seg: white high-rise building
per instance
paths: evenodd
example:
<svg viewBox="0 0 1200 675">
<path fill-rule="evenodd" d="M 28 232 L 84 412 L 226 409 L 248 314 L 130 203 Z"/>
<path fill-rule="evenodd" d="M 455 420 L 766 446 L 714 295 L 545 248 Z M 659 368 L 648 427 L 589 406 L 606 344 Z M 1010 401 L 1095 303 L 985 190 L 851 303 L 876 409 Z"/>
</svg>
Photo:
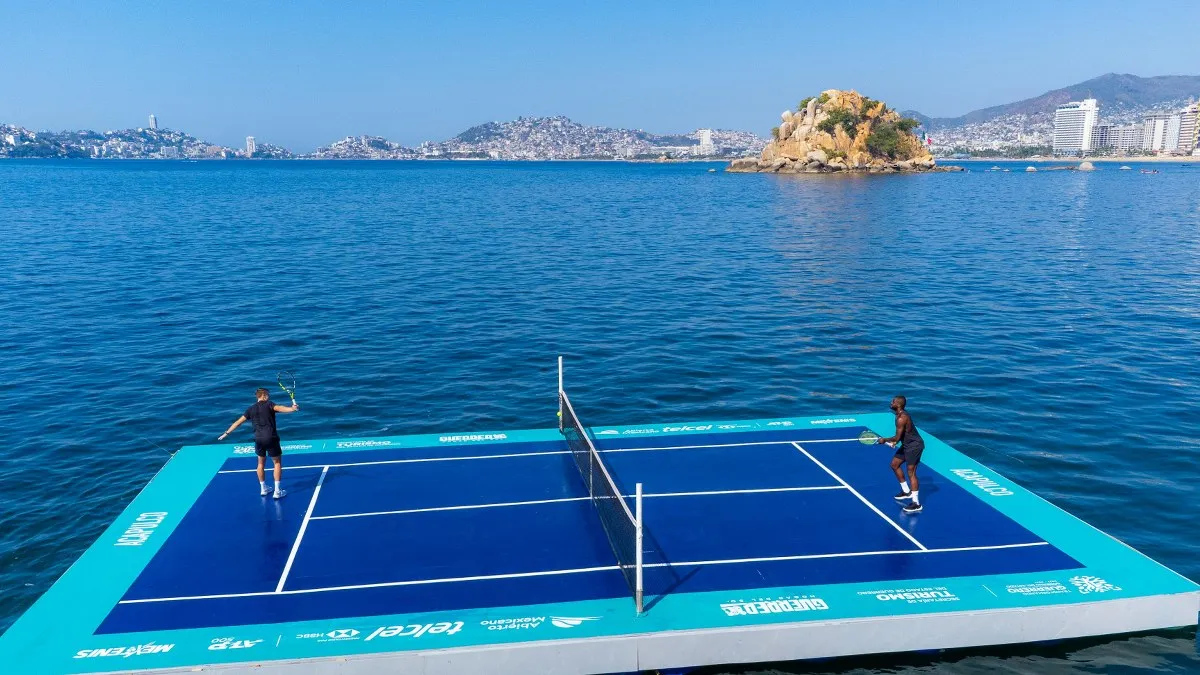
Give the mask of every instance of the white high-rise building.
<svg viewBox="0 0 1200 675">
<path fill-rule="evenodd" d="M 1091 151 L 1092 129 L 1098 120 L 1098 107 L 1096 99 L 1089 98 L 1082 101 L 1065 103 L 1056 108 L 1054 123 L 1053 152 L 1057 155 L 1078 155 Z"/>
<path fill-rule="evenodd" d="M 1181 130 L 1181 114 L 1178 113 L 1168 116 L 1164 130 L 1163 149 L 1164 152 L 1174 152 L 1179 150 Z"/>
<path fill-rule="evenodd" d="M 1122 151 L 1139 150 L 1143 147 L 1144 126 L 1139 124 L 1132 124 L 1113 127 L 1109 132 L 1109 136 L 1112 147 Z"/>
<path fill-rule="evenodd" d="M 1197 148 L 1197 132 L 1200 131 L 1200 125 L 1197 124 L 1197 119 L 1200 114 L 1200 103 L 1191 103 L 1180 111 L 1180 128 L 1179 135 L 1178 150 L 1184 153 L 1190 153 Z"/>
<path fill-rule="evenodd" d="M 716 154 L 715 146 L 713 142 L 711 129 L 700 129 L 698 132 L 700 143 L 697 151 L 699 155 L 706 156 L 710 156 Z"/>
<path fill-rule="evenodd" d="M 1167 138 L 1168 124 L 1171 115 L 1167 114 L 1154 114 L 1145 116 L 1143 124 L 1144 129 L 1142 149 L 1154 152 L 1162 151 Z"/>
<path fill-rule="evenodd" d="M 149 114 L 149 128 L 153 130 L 158 130 L 158 125 L 156 117 L 154 114 Z"/>
<path fill-rule="evenodd" d="M 254 155 L 256 151 L 256 144 L 254 136 L 248 136 L 246 139 L 246 154 L 248 157 Z"/>
<path fill-rule="evenodd" d="M 1091 137 L 1091 150 L 1097 150 L 1103 148 L 1113 147 L 1113 139 L 1112 137 L 1115 126 L 1111 124 L 1098 123 L 1092 128 Z"/>
</svg>

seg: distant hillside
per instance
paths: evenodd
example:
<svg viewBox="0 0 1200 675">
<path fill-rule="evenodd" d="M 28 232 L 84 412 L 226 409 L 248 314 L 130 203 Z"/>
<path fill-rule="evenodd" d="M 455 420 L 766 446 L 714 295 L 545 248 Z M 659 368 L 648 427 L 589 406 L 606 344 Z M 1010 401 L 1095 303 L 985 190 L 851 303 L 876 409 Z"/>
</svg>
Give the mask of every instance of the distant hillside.
<svg viewBox="0 0 1200 675">
<path fill-rule="evenodd" d="M 207 142 L 180 131 L 166 128 L 154 129 L 141 128 L 99 132 L 89 130 L 69 131 L 37 131 L 0 123 L 0 158 L 28 159 L 45 158 L 89 159 L 222 159 L 246 156 L 244 151 Z M 285 148 L 267 143 L 258 143 L 253 157 L 260 159 L 292 159 L 296 156 Z"/>
<path fill-rule="evenodd" d="M 705 150 L 700 148 L 699 130 L 688 134 L 658 135 L 638 129 L 631 130 L 581 124 L 563 116 L 549 117 L 522 117 L 512 121 L 484 123 L 470 128 L 447 141 L 421 144 L 419 151 L 423 156 L 470 157 L 505 159 L 534 159 L 628 158 L 669 156 L 734 156 L 761 150 L 767 141 L 749 132 L 712 130 L 713 148 Z"/>
<path fill-rule="evenodd" d="M 1090 97 L 1098 100 L 1102 116 L 1108 119 L 1133 116 L 1152 110 L 1180 105 L 1190 97 L 1200 97 L 1200 76 L 1170 76 L 1140 77 L 1135 75 L 1110 73 L 1073 85 L 1047 92 L 1039 96 L 1012 103 L 994 106 L 974 111 L 958 117 L 946 118 L 932 118 L 915 111 L 907 111 L 903 114 L 920 120 L 925 128 L 930 131 L 983 123 L 1007 116 L 1039 117 L 1053 114 L 1057 105 Z"/>
</svg>

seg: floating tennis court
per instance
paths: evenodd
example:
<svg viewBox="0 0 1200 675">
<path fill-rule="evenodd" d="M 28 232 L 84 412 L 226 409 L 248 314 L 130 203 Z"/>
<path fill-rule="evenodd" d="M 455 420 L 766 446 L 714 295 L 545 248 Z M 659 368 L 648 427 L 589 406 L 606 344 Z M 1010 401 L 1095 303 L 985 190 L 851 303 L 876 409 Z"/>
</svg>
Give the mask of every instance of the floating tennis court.
<svg viewBox="0 0 1200 675">
<path fill-rule="evenodd" d="M 176 455 L 110 529 L 0 640 L 0 667 L 9 672 L 48 673 L 259 668 L 256 672 L 315 672 L 321 662 L 337 672 L 510 673 L 603 673 L 1047 640 L 1196 624 L 1200 588 L 947 446 L 929 434 L 921 477 L 924 512 L 903 514 L 888 463 L 892 451 L 856 441 L 863 430 L 891 433 L 891 414 L 585 428 L 564 393 L 561 429 L 285 443 L 287 498 L 259 497 L 250 445 L 186 447 Z"/>
</svg>

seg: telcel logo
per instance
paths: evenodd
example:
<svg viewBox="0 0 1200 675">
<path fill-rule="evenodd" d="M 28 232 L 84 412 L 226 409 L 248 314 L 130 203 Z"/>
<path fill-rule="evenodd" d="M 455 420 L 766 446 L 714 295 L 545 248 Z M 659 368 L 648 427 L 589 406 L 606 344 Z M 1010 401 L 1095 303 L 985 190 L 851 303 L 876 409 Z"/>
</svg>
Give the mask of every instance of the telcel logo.
<svg viewBox="0 0 1200 675">
<path fill-rule="evenodd" d="M 450 635 L 460 632 L 464 625 L 463 622 L 443 622 L 428 624 L 421 624 L 386 626 L 378 628 L 364 639 L 370 641 L 377 638 L 408 637 L 418 638 L 428 634 L 445 634 Z"/>
</svg>

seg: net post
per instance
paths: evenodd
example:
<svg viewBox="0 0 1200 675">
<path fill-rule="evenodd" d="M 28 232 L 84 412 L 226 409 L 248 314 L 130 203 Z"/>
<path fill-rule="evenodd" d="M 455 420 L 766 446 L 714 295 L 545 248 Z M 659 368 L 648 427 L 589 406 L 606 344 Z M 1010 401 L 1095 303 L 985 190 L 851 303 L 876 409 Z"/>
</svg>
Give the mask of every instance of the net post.
<svg viewBox="0 0 1200 675">
<path fill-rule="evenodd" d="M 560 432 L 562 432 L 564 428 L 563 411 L 562 394 L 563 390 L 563 357 L 560 355 L 557 360 L 558 372 L 558 392 L 557 396 L 558 400 L 558 424 Z"/>
<path fill-rule="evenodd" d="M 636 532 L 635 543 L 636 560 L 635 564 L 636 568 L 635 602 L 637 614 L 642 614 L 643 610 L 643 521 L 642 503 L 643 489 L 642 483 L 637 483 L 635 489 L 635 528 Z"/>
</svg>

